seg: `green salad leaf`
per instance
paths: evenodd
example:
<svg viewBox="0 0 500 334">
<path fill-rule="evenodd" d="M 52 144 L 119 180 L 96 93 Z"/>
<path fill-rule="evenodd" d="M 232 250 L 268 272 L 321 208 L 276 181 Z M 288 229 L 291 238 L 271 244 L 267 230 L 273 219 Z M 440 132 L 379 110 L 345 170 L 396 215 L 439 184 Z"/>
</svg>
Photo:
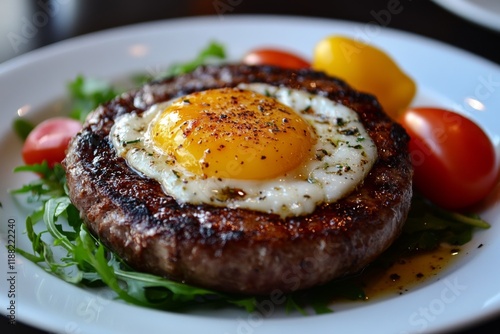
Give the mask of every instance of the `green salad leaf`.
<svg viewBox="0 0 500 334">
<path fill-rule="evenodd" d="M 490 225 L 475 214 L 462 214 L 445 210 L 434 205 L 418 194 L 413 195 L 411 209 L 403 230 L 403 234 L 399 239 L 397 245 L 401 244 L 405 251 L 430 251 L 436 249 L 442 243 L 459 246 L 464 245 L 472 239 L 474 228 L 487 229 Z"/>
<path fill-rule="evenodd" d="M 146 74 L 142 73 L 134 76 L 134 80 L 139 86 L 147 82 L 155 80 L 160 80 L 194 71 L 199 66 L 217 62 L 226 59 L 226 52 L 224 46 L 217 42 L 213 41 L 200 51 L 194 59 L 187 61 L 172 64 L 163 71 L 157 74 Z"/>
<path fill-rule="evenodd" d="M 24 140 L 26 139 L 31 131 L 34 127 L 34 124 L 23 118 L 19 117 L 14 120 L 13 125 L 14 132 L 18 135 L 18 137 Z"/>
<path fill-rule="evenodd" d="M 192 61 L 175 64 L 171 65 L 163 75 L 165 77 L 177 76 L 178 75 L 188 73 L 192 71 L 201 65 L 206 64 L 213 60 L 220 59 L 225 59 L 226 53 L 224 47 L 220 44 L 216 42 L 211 42 L 208 46 L 199 53 Z"/>
<path fill-rule="evenodd" d="M 72 81 L 67 85 L 71 101 L 71 110 L 69 114 L 72 118 L 79 120 L 83 122 L 89 113 L 99 105 L 112 99 L 119 93 L 112 85 L 105 81 L 92 78 L 86 78 L 80 74 Z"/>
</svg>

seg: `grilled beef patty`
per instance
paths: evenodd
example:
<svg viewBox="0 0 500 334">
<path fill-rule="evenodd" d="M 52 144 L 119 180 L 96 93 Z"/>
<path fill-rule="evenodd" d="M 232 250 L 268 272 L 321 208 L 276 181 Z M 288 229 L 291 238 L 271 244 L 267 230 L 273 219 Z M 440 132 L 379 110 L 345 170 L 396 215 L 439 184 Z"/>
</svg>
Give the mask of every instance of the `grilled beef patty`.
<svg viewBox="0 0 500 334">
<path fill-rule="evenodd" d="M 342 81 L 311 70 L 294 71 L 275 68 L 237 65 L 199 67 L 195 72 L 158 82 L 147 84 L 140 89 L 124 94 L 101 106 L 89 116 L 81 132 L 71 142 L 64 161 L 71 200 L 80 211 L 90 231 L 136 270 L 161 275 L 171 279 L 221 291 L 249 294 L 267 294 L 274 291 L 287 292 L 308 288 L 359 271 L 383 252 L 398 237 L 409 210 L 412 193 L 412 169 L 407 150 L 408 136 L 402 127 L 388 118 L 374 97 L 355 91 Z M 132 112 L 142 113 L 154 104 L 197 91 L 255 82 L 288 87 L 328 97 L 355 110 L 377 147 L 378 159 L 363 184 L 350 194 L 337 202 L 319 206 L 311 215 L 282 219 L 276 215 L 241 209 L 230 209 L 205 205 L 180 204 L 163 191 L 159 183 L 132 170 L 123 158 L 117 156 L 108 135 L 115 119 L 121 115 Z"/>
</svg>

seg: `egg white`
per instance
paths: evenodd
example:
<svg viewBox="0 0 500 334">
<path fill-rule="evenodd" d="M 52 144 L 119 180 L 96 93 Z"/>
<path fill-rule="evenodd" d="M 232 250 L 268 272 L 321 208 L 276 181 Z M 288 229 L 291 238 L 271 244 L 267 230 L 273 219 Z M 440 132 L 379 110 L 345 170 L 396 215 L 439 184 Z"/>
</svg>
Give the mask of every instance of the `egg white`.
<svg viewBox="0 0 500 334">
<path fill-rule="evenodd" d="M 376 146 L 359 120 L 355 111 L 325 97 L 302 91 L 268 85 L 261 83 L 241 84 L 237 87 L 272 97 L 293 109 L 312 126 L 318 139 L 312 150 L 313 156 L 298 167 L 286 174 L 272 179 L 262 180 L 248 180 L 232 179 L 231 175 L 239 167 L 235 164 L 228 164 L 225 176 L 216 178 L 204 178 L 187 171 L 171 157 L 163 155 L 149 136 L 148 128 L 173 100 L 155 105 L 145 112 L 139 115 L 132 113 L 124 115 L 116 120 L 110 134 L 113 144 L 118 155 L 124 158 L 133 169 L 159 182 L 166 193 L 174 198 L 178 203 L 206 204 L 231 208 L 241 208 L 277 214 L 283 218 L 308 214 L 312 213 L 318 204 L 334 202 L 348 194 L 362 183 L 377 158 Z M 260 152 L 253 152 L 256 158 Z"/>
</svg>

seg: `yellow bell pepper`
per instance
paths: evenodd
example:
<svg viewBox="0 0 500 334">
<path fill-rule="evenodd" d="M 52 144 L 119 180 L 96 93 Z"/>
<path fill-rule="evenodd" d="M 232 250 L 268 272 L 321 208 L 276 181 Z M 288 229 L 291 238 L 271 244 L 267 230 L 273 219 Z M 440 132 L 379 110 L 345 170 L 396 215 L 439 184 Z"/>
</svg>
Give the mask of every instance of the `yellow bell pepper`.
<svg viewBox="0 0 500 334">
<path fill-rule="evenodd" d="M 315 46 L 312 64 L 313 69 L 321 71 L 344 80 L 350 85 L 357 90 L 375 95 L 386 112 L 395 119 L 409 106 L 416 93 L 416 86 L 413 80 L 401 70 L 391 57 L 379 49 L 370 45 L 342 36 L 328 36 L 322 40 Z"/>
</svg>

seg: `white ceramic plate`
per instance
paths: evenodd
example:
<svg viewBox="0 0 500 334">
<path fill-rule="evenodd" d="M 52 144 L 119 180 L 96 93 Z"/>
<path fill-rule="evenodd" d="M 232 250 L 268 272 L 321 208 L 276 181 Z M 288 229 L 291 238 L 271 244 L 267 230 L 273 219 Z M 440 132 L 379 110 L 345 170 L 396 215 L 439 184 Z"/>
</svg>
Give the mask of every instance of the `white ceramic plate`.
<svg viewBox="0 0 500 334">
<path fill-rule="evenodd" d="M 496 0 L 434 0 L 434 2 L 454 13 L 477 24 L 484 26 L 497 31 L 500 31 L 500 2 Z"/>
<path fill-rule="evenodd" d="M 109 79 L 123 78 L 131 73 L 157 71 L 173 62 L 190 59 L 212 39 L 225 44 L 230 58 L 237 59 L 251 47 L 269 45 L 290 49 L 309 58 L 316 42 L 330 34 L 346 34 L 375 44 L 389 52 L 418 83 L 419 91 L 414 104 L 444 106 L 466 114 L 483 125 L 498 149 L 500 145 L 500 67 L 451 47 L 424 38 L 374 26 L 320 19 L 265 16 L 222 16 L 182 19 L 132 26 L 89 35 L 49 46 L 0 65 L 0 95 L 2 119 L 0 126 L 1 187 L 0 200 L 2 204 L 0 225 L 1 237 L 0 258 L 1 278 L 0 311 L 5 314 L 12 300 L 3 288 L 10 270 L 7 266 L 8 255 L 4 246 L 9 234 L 7 221 L 15 221 L 18 247 L 30 249 L 24 233 L 25 214 L 7 192 L 27 181 L 28 175 L 12 174 L 12 169 L 21 163 L 20 155 L 21 143 L 12 132 L 11 123 L 20 107 L 30 109 L 26 117 L 38 120 L 61 111 L 60 98 L 65 95 L 65 84 L 79 75 Z M 164 330 L 179 333 L 298 333 L 332 331 L 356 333 L 385 333 L 429 332 L 453 328 L 500 312 L 500 268 L 497 263 L 500 252 L 500 196 L 498 190 L 482 211 L 483 217 L 493 224 L 490 230 L 478 232 L 461 259 L 438 276 L 402 295 L 363 303 L 335 305 L 333 314 L 315 316 L 285 315 L 273 306 L 264 310 L 264 316 L 259 313 L 249 314 L 239 310 L 218 310 L 184 314 L 156 311 L 109 300 L 105 291 L 86 290 L 66 283 L 48 274 L 19 255 L 15 264 L 16 319 L 50 331 L 72 333 L 132 333 Z M 482 107 L 480 111 L 471 107 L 471 103 Z"/>
</svg>

